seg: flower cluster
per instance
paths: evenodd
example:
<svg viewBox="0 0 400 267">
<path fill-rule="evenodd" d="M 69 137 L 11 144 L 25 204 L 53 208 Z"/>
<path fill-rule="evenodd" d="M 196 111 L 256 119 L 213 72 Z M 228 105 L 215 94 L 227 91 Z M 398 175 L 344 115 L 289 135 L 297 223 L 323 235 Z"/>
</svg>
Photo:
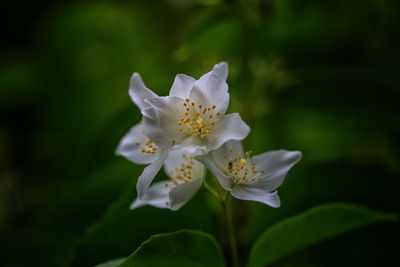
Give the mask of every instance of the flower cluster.
<svg viewBox="0 0 400 267">
<path fill-rule="evenodd" d="M 139 74 L 134 73 L 130 82 L 129 94 L 132 100 L 142 112 L 142 120 L 125 135 L 118 146 L 116 153 L 137 164 L 149 164 L 138 178 L 137 187 L 138 198 L 131 205 L 131 209 L 146 205 L 176 210 L 186 203 L 203 185 L 205 177 L 205 166 L 215 175 L 223 188 L 239 199 L 256 201 L 264 203 L 273 207 L 280 207 L 280 202 L 276 190 L 283 181 L 290 168 L 301 159 L 301 153 L 281 150 L 266 153 L 252 157 L 250 152 L 244 152 L 240 141 L 244 139 L 249 134 L 250 129 L 237 113 L 225 114 L 229 103 L 228 87 L 226 80 L 228 73 L 228 65 L 224 61 L 214 66 L 213 70 L 198 79 L 182 74 L 177 75 L 168 96 L 160 97 L 145 86 Z M 163 166 L 170 180 L 152 184 L 153 179 Z"/>
</svg>

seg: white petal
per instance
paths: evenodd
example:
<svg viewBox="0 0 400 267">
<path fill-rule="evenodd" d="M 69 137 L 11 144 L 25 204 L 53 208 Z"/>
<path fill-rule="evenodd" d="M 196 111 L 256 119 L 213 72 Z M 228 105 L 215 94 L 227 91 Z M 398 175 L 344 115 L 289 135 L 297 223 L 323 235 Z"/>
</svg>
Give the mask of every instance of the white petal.
<svg viewBox="0 0 400 267">
<path fill-rule="evenodd" d="M 280 200 L 278 195 L 276 191 L 272 193 L 263 190 L 258 188 L 253 187 L 249 187 L 243 184 L 236 184 L 232 189 L 231 194 L 235 197 L 242 200 L 248 200 L 260 202 L 268 205 L 275 208 L 280 207 Z"/>
<path fill-rule="evenodd" d="M 137 198 L 132 204 L 129 209 L 134 209 L 140 207 L 144 205 L 149 205 L 154 206 L 160 208 L 168 208 L 167 203 L 168 201 L 169 203 L 169 194 L 170 190 L 173 186 L 173 183 L 170 181 L 164 181 L 156 183 L 155 184 L 151 186 L 143 196 L 142 199 Z M 164 186 L 167 184 L 169 186 Z"/>
<path fill-rule="evenodd" d="M 152 97 L 157 97 L 157 95 L 145 86 L 139 74 L 138 73 L 134 73 L 131 78 L 130 83 L 129 94 L 132 100 L 141 110 L 149 106 L 148 105 L 148 104 L 143 101 L 146 99 Z"/>
<path fill-rule="evenodd" d="M 229 140 L 242 140 L 249 134 L 250 130 L 249 126 L 241 119 L 239 113 L 230 114 L 224 115 L 220 121 L 218 121 L 212 129 L 210 134 L 207 136 L 208 140 L 208 149 L 214 149 L 220 146 L 224 143 Z"/>
<path fill-rule="evenodd" d="M 164 149 L 168 149 L 170 148 L 172 144 L 171 140 L 167 137 L 161 126 L 161 122 L 158 116 L 158 113 L 151 107 L 142 110 L 143 120 L 143 129 L 147 136 L 156 144 L 160 147 Z"/>
<path fill-rule="evenodd" d="M 200 88 L 202 92 L 206 95 L 212 105 L 216 105 L 216 110 L 224 114 L 226 111 L 229 101 L 228 86 L 226 80 L 228 73 L 228 66 L 226 62 L 222 62 L 215 65 L 212 71 L 204 75 L 196 82 L 195 82 L 194 86 Z"/>
<path fill-rule="evenodd" d="M 174 145 L 174 149 L 184 149 L 188 151 L 188 153 L 194 153 L 198 150 L 202 150 L 203 152 L 202 154 L 206 153 L 208 151 L 206 145 L 207 143 L 202 139 L 195 136 L 189 136 L 182 140 L 181 142 Z"/>
<path fill-rule="evenodd" d="M 196 81 L 195 79 L 191 77 L 184 74 L 178 74 L 176 76 L 169 95 L 179 97 L 185 99 L 189 97 L 190 90 L 192 89 L 193 85 Z"/>
<path fill-rule="evenodd" d="M 141 150 L 145 143 L 149 139 L 143 135 L 143 128 L 141 124 L 138 124 L 133 127 L 130 130 L 122 139 L 116 150 L 116 154 L 123 156 L 129 160 L 137 164 L 147 164 L 153 162 L 159 155 L 159 148 L 155 154 L 147 153 L 143 153 Z"/>
<path fill-rule="evenodd" d="M 277 189 L 282 183 L 285 177 L 292 166 L 298 162 L 301 158 L 301 152 L 297 151 L 291 151 L 280 150 L 276 151 L 273 151 L 254 156 L 253 161 L 256 166 L 257 170 L 264 169 L 264 174 L 260 175 L 261 180 L 248 185 L 260 188 L 264 190 L 273 191 Z"/>
<path fill-rule="evenodd" d="M 225 190 L 230 191 L 233 184 L 231 178 L 224 172 L 224 168 L 222 168 L 223 162 L 222 164 L 218 157 L 218 159 L 213 156 L 212 152 L 209 153 L 205 155 L 196 156 L 195 158 L 202 163 L 216 176 L 218 180 L 221 185 Z"/>
<path fill-rule="evenodd" d="M 170 195 L 170 200 L 167 204 L 172 210 L 176 210 L 178 209 L 195 195 L 196 192 L 201 188 L 203 181 L 203 179 L 198 179 L 191 182 L 183 183 L 173 188 L 170 192 L 169 197 Z"/>
<path fill-rule="evenodd" d="M 137 192 L 139 199 L 142 199 L 146 191 L 148 190 L 149 186 L 158 172 L 161 168 L 169 152 L 168 150 L 164 150 L 160 155 L 158 158 L 145 168 L 140 176 L 139 176 L 136 187 L 137 188 Z"/>
<path fill-rule="evenodd" d="M 155 108 L 158 115 L 157 119 L 161 128 L 169 139 L 176 141 L 180 141 L 184 138 L 184 134 L 179 131 L 178 121 L 184 116 L 185 110 L 183 106 L 184 100 L 180 98 L 176 97 L 156 97 L 147 99 L 147 102 Z"/>
<path fill-rule="evenodd" d="M 211 107 L 212 105 L 210 100 L 209 99 L 201 89 L 196 86 L 194 86 L 189 95 L 189 99 L 195 103 L 196 103 L 196 107 L 199 103 L 200 104 L 204 107 Z"/>
</svg>

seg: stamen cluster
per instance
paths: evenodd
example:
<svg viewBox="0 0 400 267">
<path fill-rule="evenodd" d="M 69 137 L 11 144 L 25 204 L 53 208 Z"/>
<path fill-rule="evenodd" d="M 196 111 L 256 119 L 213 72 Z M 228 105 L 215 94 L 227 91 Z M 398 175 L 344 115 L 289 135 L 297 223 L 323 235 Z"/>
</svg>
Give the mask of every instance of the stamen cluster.
<svg viewBox="0 0 400 267">
<path fill-rule="evenodd" d="M 141 152 L 144 153 L 151 154 L 155 154 L 158 149 L 158 146 L 155 144 L 154 144 L 152 140 L 148 138 L 146 134 L 142 130 L 142 135 L 146 137 L 147 139 L 147 140 L 141 148 Z M 141 145 L 140 141 L 136 141 L 136 145 L 139 146 Z"/>
<path fill-rule="evenodd" d="M 264 170 L 262 169 L 257 170 L 256 166 L 254 162 L 254 159 L 249 156 L 253 151 L 248 151 L 244 153 L 244 158 L 241 152 L 238 152 L 236 157 L 233 154 L 233 150 L 232 148 L 229 149 L 229 161 L 227 167 L 230 176 L 232 177 L 235 184 L 242 182 L 247 182 L 251 181 L 253 182 L 257 179 L 259 182 L 261 179 L 261 177 L 257 177 L 264 173 Z M 227 159 L 228 157 L 225 153 L 224 155 L 224 159 Z"/>
<path fill-rule="evenodd" d="M 175 169 L 169 171 L 170 176 L 169 174 L 171 180 L 174 184 L 176 186 L 180 184 L 180 182 L 189 182 L 193 181 L 193 167 L 195 163 L 193 156 L 191 154 L 189 157 L 185 154 L 182 154 L 182 158 L 184 159 L 184 162 L 182 162 L 180 168 L 179 167 L 175 167 Z M 166 182 L 165 186 L 168 187 L 168 185 Z"/>
<path fill-rule="evenodd" d="M 204 106 L 204 108 L 202 104 L 197 104 L 189 99 L 185 99 L 183 106 L 185 109 L 184 117 L 183 117 L 178 121 L 179 131 L 182 132 L 186 132 L 190 136 L 200 136 L 201 139 L 205 139 L 206 135 L 210 134 L 212 128 L 219 119 L 217 118 L 221 115 L 220 112 L 214 112 L 217 106 Z"/>
</svg>

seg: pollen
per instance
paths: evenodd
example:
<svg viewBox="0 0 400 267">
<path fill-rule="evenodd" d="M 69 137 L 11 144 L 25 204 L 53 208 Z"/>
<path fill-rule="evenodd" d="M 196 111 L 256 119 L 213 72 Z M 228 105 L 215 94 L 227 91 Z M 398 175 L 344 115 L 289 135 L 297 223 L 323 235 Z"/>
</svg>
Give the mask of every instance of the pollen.
<svg viewBox="0 0 400 267">
<path fill-rule="evenodd" d="M 192 156 L 188 157 L 186 154 L 182 154 L 182 157 L 181 164 L 176 166 L 174 170 L 170 170 L 169 172 L 169 176 L 171 180 L 174 184 L 176 186 L 180 184 L 180 183 L 184 183 L 191 182 L 193 178 L 191 177 L 194 164 L 194 161 Z"/>
<path fill-rule="evenodd" d="M 221 115 L 221 112 L 214 113 L 215 105 L 211 107 L 203 104 L 196 104 L 196 102 L 186 98 L 183 104 L 185 110 L 183 118 L 182 118 L 177 122 L 179 131 L 182 132 L 188 136 L 200 136 L 201 139 L 204 139 L 207 135 L 211 133 L 213 127 L 220 118 L 215 118 Z"/>
<path fill-rule="evenodd" d="M 243 168 L 244 165 L 246 165 L 247 161 L 243 158 L 241 159 L 240 160 L 240 164 Z"/>
<path fill-rule="evenodd" d="M 151 154 L 155 154 L 158 149 L 158 146 L 155 144 L 154 144 L 152 140 L 148 138 L 146 134 L 142 130 L 142 134 L 146 139 L 147 137 L 147 140 L 142 146 L 140 145 L 143 144 L 139 141 L 137 141 L 135 142 L 136 146 L 141 146 L 142 147 L 140 149 L 140 150 L 142 153 Z"/>
</svg>

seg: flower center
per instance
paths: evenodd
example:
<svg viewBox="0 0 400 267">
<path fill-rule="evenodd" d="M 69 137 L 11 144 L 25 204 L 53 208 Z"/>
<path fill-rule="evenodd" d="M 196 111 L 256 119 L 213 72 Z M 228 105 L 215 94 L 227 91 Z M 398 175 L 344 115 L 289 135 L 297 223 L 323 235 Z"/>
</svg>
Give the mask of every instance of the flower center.
<svg viewBox="0 0 400 267">
<path fill-rule="evenodd" d="M 219 119 L 217 118 L 221 115 L 220 112 L 214 112 L 216 106 L 204 106 L 200 104 L 197 105 L 195 102 L 191 102 L 189 99 L 185 99 L 183 106 L 185 109 L 184 117 L 183 117 L 178 121 L 179 131 L 187 133 L 190 137 L 191 135 L 198 136 L 203 139 L 210 133 L 212 128 Z"/>
<path fill-rule="evenodd" d="M 227 171 L 235 184 L 252 181 L 251 182 L 262 180 L 260 176 L 264 173 L 264 169 L 257 169 L 256 164 L 255 166 L 254 160 L 250 155 L 253 151 L 246 151 L 243 158 L 242 152 L 238 152 L 237 155 L 233 155 L 233 150 L 231 147 L 229 150 L 229 155 L 224 154 L 224 159 L 230 158 L 227 167 Z"/>
<path fill-rule="evenodd" d="M 194 180 L 195 178 L 193 173 L 193 169 L 195 162 L 193 156 L 189 156 L 189 158 L 186 154 L 182 154 L 183 161 L 182 161 L 180 166 L 176 166 L 174 170 L 169 170 L 169 175 L 171 180 L 174 184 L 176 186 L 184 182 L 190 182 Z M 166 182 L 165 186 L 168 187 L 168 185 Z"/>
<path fill-rule="evenodd" d="M 158 146 L 155 144 L 154 144 L 152 140 L 148 138 L 146 134 L 142 130 L 142 135 L 147 139 L 145 142 L 141 143 L 140 141 L 136 141 L 136 145 L 139 146 L 141 146 L 141 152 L 144 153 L 151 154 L 155 154 L 158 149 Z M 140 124 L 142 124 L 142 121 L 140 121 Z"/>
</svg>

